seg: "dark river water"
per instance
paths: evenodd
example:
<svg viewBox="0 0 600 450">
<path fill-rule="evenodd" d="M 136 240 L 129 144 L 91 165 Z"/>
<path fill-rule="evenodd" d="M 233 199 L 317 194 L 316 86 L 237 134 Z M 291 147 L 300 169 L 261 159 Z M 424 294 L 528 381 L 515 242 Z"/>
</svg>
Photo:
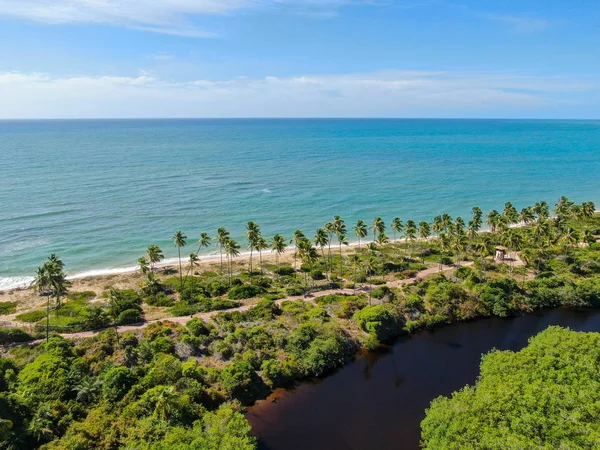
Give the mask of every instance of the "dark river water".
<svg viewBox="0 0 600 450">
<path fill-rule="evenodd" d="M 250 409 L 247 416 L 259 441 L 259 448 L 271 450 L 332 450 L 419 449 L 420 423 L 431 400 L 440 395 L 447 395 L 467 384 L 473 384 L 478 374 L 481 355 L 495 348 L 505 350 L 518 350 L 524 347 L 530 337 L 552 325 L 560 325 L 578 331 L 600 331 L 600 311 L 555 309 L 509 319 L 493 318 L 451 325 L 434 331 L 424 331 L 398 341 L 386 351 L 366 354 L 345 366 L 328 378 L 304 383 L 291 390 L 278 390 L 269 399 L 260 402 Z"/>
</svg>

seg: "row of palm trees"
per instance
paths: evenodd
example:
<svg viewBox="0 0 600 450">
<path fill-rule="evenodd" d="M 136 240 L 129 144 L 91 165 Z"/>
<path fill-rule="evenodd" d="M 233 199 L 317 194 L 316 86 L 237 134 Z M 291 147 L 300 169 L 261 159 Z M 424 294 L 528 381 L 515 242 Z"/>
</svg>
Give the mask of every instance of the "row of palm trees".
<svg viewBox="0 0 600 450">
<path fill-rule="evenodd" d="M 543 238 L 550 223 L 550 209 L 547 202 L 542 201 L 518 211 L 510 201 L 506 203 L 502 212 L 491 210 L 484 219 L 495 238 L 478 239 L 483 226 L 484 217 L 482 209 L 476 206 L 472 210 L 472 216 L 467 225 L 462 217 L 453 218 L 448 214 L 437 215 L 431 222 L 408 220 L 405 224 L 399 216 L 392 219 L 391 226 L 394 241 L 403 238 L 413 257 L 416 241 L 426 242 L 430 237 L 437 237 L 441 253 L 452 250 L 458 261 L 467 248 L 469 240 L 474 242 L 475 250 L 485 255 L 493 254 L 493 245 L 504 244 L 510 249 L 517 249 L 522 246 L 522 236 L 510 230 L 518 224 L 533 225 L 533 232 L 539 246 L 543 245 Z M 313 264 L 313 256 L 317 253 L 315 247 L 321 250 L 321 256 L 326 262 L 328 277 L 333 276 L 332 244 L 338 243 L 340 259 L 339 274 L 343 273 L 342 247 L 349 245 L 346 222 L 339 216 L 334 216 L 333 220 L 317 229 L 311 241 L 301 230 L 296 230 L 289 241 L 294 247 L 294 269 L 299 259 L 309 266 Z M 568 227 L 569 220 L 589 217 L 595 213 L 595 204 L 589 201 L 577 206 L 566 197 L 562 197 L 556 205 L 552 223 L 561 233 L 560 239 L 566 242 L 573 242 L 578 238 L 572 227 Z M 262 252 L 269 249 L 276 253 L 278 266 L 280 254 L 286 251 L 287 240 L 278 232 L 270 241 L 264 238 L 257 222 L 249 221 L 246 225 L 245 235 L 250 252 L 248 272 L 253 273 L 253 252 L 259 252 L 259 265 L 262 274 Z M 358 240 L 358 251 L 371 230 L 374 245 L 381 246 L 390 242 L 384 220 L 377 216 L 370 225 L 361 219 L 351 228 Z M 188 272 L 183 274 L 181 251 L 187 244 L 187 236 L 180 230 L 173 235 L 173 241 L 178 250 L 180 284 L 183 289 L 184 280 L 198 263 L 198 252 L 212 244 L 212 238 L 204 231 L 197 242 L 198 250 L 190 254 Z M 231 237 L 228 229 L 221 227 L 214 238 L 218 247 L 220 256 L 220 270 L 223 274 L 223 255 L 227 257 L 227 269 L 231 278 L 233 258 L 240 255 L 241 245 Z M 161 249 L 155 245 L 148 247 L 147 255 L 138 261 L 143 272 L 153 272 L 156 264 L 164 258 Z"/>
</svg>

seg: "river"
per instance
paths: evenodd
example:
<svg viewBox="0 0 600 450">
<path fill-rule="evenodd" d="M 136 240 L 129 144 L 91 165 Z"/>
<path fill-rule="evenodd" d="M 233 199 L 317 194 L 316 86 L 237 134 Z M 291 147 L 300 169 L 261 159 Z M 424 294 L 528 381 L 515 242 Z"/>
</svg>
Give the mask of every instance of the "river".
<svg viewBox="0 0 600 450">
<path fill-rule="evenodd" d="M 430 402 L 439 395 L 446 395 L 476 381 L 481 355 L 495 348 L 503 350 L 518 350 L 524 347 L 530 337 L 552 325 L 560 325 L 578 331 L 600 331 L 600 310 L 572 310 L 560 308 L 507 319 L 491 318 L 451 325 L 432 331 L 423 331 L 409 337 L 399 339 L 394 345 L 382 351 L 366 353 L 328 377 L 302 383 L 294 389 L 277 391 L 266 400 L 259 402 L 249 410 L 247 416 L 259 441 L 259 449 L 267 450 L 332 450 L 419 449 L 420 423 Z"/>
</svg>

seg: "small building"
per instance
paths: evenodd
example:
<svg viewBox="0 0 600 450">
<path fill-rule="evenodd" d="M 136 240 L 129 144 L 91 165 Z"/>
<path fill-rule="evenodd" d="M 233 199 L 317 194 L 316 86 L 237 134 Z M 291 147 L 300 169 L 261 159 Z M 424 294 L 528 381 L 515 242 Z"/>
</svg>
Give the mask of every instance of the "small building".
<svg viewBox="0 0 600 450">
<path fill-rule="evenodd" d="M 500 261 L 504 261 L 507 252 L 507 248 L 503 246 L 498 246 L 494 249 L 496 250 L 495 255 L 495 260 Z"/>
</svg>

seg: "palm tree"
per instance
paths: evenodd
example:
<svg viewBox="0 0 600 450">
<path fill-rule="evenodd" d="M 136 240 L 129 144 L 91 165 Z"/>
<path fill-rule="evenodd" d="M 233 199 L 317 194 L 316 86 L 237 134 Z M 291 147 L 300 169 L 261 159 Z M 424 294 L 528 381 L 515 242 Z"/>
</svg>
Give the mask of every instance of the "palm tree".
<svg viewBox="0 0 600 450">
<path fill-rule="evenodd" d="M 310 272 L 312 272 L 313 266 L 316 261 L 317 261 L 319 256 L 317 250 L 313 247 L 311 243 L 308 239 L 305 238 L 298 241 L 298 249 L 299 255 L 304 265 L 308 265 Z M 308 285 L 307 280 L 307 274 L 304 270 L 305 278 L 305 285 Z"/>
<path fill-rule="evenodd" d="M 160 261 L 164 259 L 164 256 L 162 251 L 159 246 L 155 245 L 150 245 L 147 250 L 147 257 L 150 263 L 151 269 L 151 271 L 154 271 L 155 264 L 159 263 Z"/>
<path fill-rule="evenodd" d="M 431 231 L 431 229 L 429 223 L 425 221 L 423 221 L 419 223 L 419 227 L 418 231 L 419 237 L 422 241 L 426 242 L 430 235 Z M 424 254 L 422 254 L 422 261 L 424 264 Z"/>
<path fill-rule="evenodd" d="M 229 266 L 229 284 L 231 287 L 232 269 L 232 262 L 233 258 L 240 255 L 240 245 L 235 240 L 228 238 L 224 244 L 224 249 L 226 254 L 228 258 Z"/>
<path fill-rule="evenodd" d="M 224 227 L 220 227 L 217 231 L 216 240 L 219 246 L 220 256 L 220 270 L 221 276 L 223 273 L 223 253 L 226 243 L 229 238 L 230 234 L 228 230 Z"/>
<path fill-rule="evenodd" d="M 47 296 L 46 335 L 46 342 L 49 338 L 49 319 L 50 303 L 50 299 L 52 292 L 50 285 L 49 267 L 47 262 L 45 264 L 37 268 L 35 278 L 32 284 L 39 294 Z"/>
<path fill-rule="evenodd" d="M 188 270 L 186 273 L 186 278 L 188 277 L 191 272 L 193 272 L 194 268 L 198 266 L 199 259 L 197 253 L 190 253 L 188 261 L 189 267 L 188 265 Z"/>
<path fill-rule="evenodd" d="M 581 207 L 582 215 L 585 217 L 591 217 L 594 215 L 595 211 L 595 206 L 594 202 L 590 201 L 589 201 L 582 203 Z"/>
<path fill-rule="evenodd" d="M 353 281 L 352 279 L 354 286 L 353 290 L 354 295 L 356 293 L 357 277 L 357 268 L 360 263 L 360 258 L 358 254 L 354 253 L 355 254 L 352 254 L 350 258 L 353 265 Z"/>
<path fill-rule="evenodd" d="M 520 222 L 521 222 L 526 225 L 532 224 L 535 218 L 535 215 L 532 208 L 529 206 L 524 208 L 523 208 L 520 213 L 519 218 Z"/>
<path fill-rule="evenodd" d="M 565 246 L 564 256 L 566 257 L 568 252 L 568 248 L 578 244 L 580 240 L 580 236 L 574 228 L 569 227 L 565 231 L 561 237 L 561 241 Z"/>
<path fill-rule="evenodd" d="M 205 248 L 209 246 L 211 242 L 211 238 L 208 233 L 204 232 L 202 232 L 198 241 L 196 242 L 198 246 L 198 250 L 197 250 L 196 254 L 199 254 L 202 248 Z"/>
<path fill-rule="evenodd" d="M 298 229 L 294 231 L 293 237 L 290 241 L 290 243 L 294 243 L 295 248 L 294 257 L 294 269 L 296 269 L 296 265 L 298 254 L 299 243 L 306 238 L 304 234 L 301 230 Z"/>
<path fill-rule="evenodd" d="M 453 222 L 453 220 L 451 216 L 449 214 L 445 213 L 444 213 L 441 218 L 442 219 L 443 229 L 445 231 L 449 231 L 452 226 Z"/>
<path fill-rule="evenodd" d="M 71 282 L 66 279 L 66 275 L 63 270 L 64 266 L 63 261 L 54 254 L 51 254 L 48 260 L 45 264 L 48 278 L 48 284 L 53 296 L 56 298 L 56 316 L 58 316 L 61 305 L 60 297 L 68 292 L 68 288 L 71 286 Z"/>
<path fill-rule="evenodd" d="M 368 228 L 366 224 L 363 220 L 358 220 L 356 225 L 353 228 L 358 239 L 358 247 L 360 252 L 360 249 L 361 239 L 363 239 L 367 236 L 368 232 Z"/>
<path fill-rule="evenodd" d="M 286 246 L 286 241 L 284 237 L 280 234 L 275 234 L 272 240 L 271 246 L 271 250 L 276 252 L 276 264 L 279 268 L 279 260 L 280 254 L 285 252 Z"/>
<path fill-rule="evenodd" d="M 248 241 L 248 247 L 250 250 L 249 269 L 249 273 L 252 274 L 252 260 L 253 250 L 256 249 L 256 245 L 260 236 L 260 229 L 259 225 L 252 221 L 249 221 L 246 226 L 246 230 L 245 235 Z"/>
<path fill-rule="evenodd" d="M 343 265 L 342 248 L 342 244 L 346 246 L 350 245 L 349 244 L 348 240 L 345 234 L 344 235 L 343 233 L 338 235 L 339 248 L 340 264 L 340 278 L 342 278 L 343 274 Z"/>
<path fill-rule="evenodd" d="M 376 267 L 376 261 L 374 257 L 370 256 L 367 257 L 367 258 L 363 260 L 363 267 L 365 271 L 365 274 L 366 280 L 369 285 L 369 306 L 371 305 L 371 301 L 372 295 L 371 297 L 372 286 L 370 283 L 370 275 L 375 271 Z"/>
<path fill-rule="evenodd" d="M 467 244 L 467 238 L 465 232 L 459 232 L 454 235 L 452 244 L 454 249 L 456 253 L 456 265 L 459 265 L 460 255 L 466 248 Z"/>
<path fill-rule="evenodd" d="M 519 222 L 519 215 L 516 209 L 512 203 L 510 202 L 506 202 L 504 207 L 503 214 L 507 219 L 509 224 L 515 224 Z"/>
<path fill-rule="evenodd" d="M 150 270 L 149 262 L 147 257 L 140 257 L 138 260 L 138 265 L 142 274 L 147 275 Z"/>
<path fill-rule="evenodd" d="M 433 218 L 432 231 L 440 236 L 439 235 L 440 233 L 444 231 L 444 223 L 442 218 L 443 217 L 439 215 Z"/>
<path fill-rule="evenodd" d="M 416 238 L 417 236 L 417 228 L 416 223 L 412 220 L 408 220 L 406 224 L 405 235 L 406 243 L 411 242 L 411 259 L 412 257 L 413 251 L 412 244 Z"/>
<path fill-rule="evenodd" d="M 382 218 L 380 217 L 376 217 L 373 221 L 373 222 L 371 227 L 373 231 L 373 241 L 377 241 L 377 234 L 385 232 L 385 224 Z"/>
<path fill-rule="evenodd" d="M 404 225 L 402 221 L 399 217 L 395 217 L 392 221 L 392 226 L 391 226 L 393 233 L 393 241 L 396 242 L 396 233 L 397 233 L 401 236 L 402 232 L 404 228 Z"/>
<path fill-rule="evenodd" d="M 454 224 L 454 232 L 457 234 L 461 234 L 464 232 L 465 224 L 464 220 L 460 216 L 456 218 Z"/>
<path fill-rule="evenodd" d="M 187 236 L 180 230 L 173 235 L 173 241 L 178 250 L 179 267 L 180 285 L 180 290 L 183 291 L 183 278 L 181 258 L 181 248 L 185 246 L 187 242 Z"/>
<path fill-rule="evenodd" d="M 439 270 L 440 272 L 443 268 L 443 264 L 444 252 L 448 250 L 450 247 L 450 239 L 448 235 L 446 233 L 442 232 L 439 236 L 440 253 Z"/>
<path fill-rule="evenodd" d="M 487 222 L 492 232 L 495 232 L 500 220 L 500 214 L 497 210 L 493 210 L 488 213 L 487 218 Z"/>
<path fill-rule="evenodd" d="M 262 251 L 267 249 L 270 247 L 269 246 L 266 239 L 265 239 L 261 236 L 260 235 L 257 239 L 255 247 L 259 253 L 259 262 L 261 274 L 263 274 L 262 255 Z"/>
<path fill-rule="evenodd" d="M 327 231 L 323 228 L 318 228 L 315 233 L 313 241 L 315 245 L 321 249 L 322 257 L 324 260 L 324 248 L 328 245 L 329 241 L 329 237 Z"/>
<path fill-rule="evenodd" d="M 339 216 L 335 216 L 333 221 L 331 222 L 327 222 L 324 226 L 324 227 L 328 234 L 328 269 L 331 273 L 332 269 L 331 246 L 332 239 L 336 229 L 335 226 L 335 218 Z"/>
<path fill-rule="evenodd" d="M 547 219 L 549 216 L 549 207 L 547 202 L 545 201 L 539 201 L 541 202 L 536 202 L 533 208 L 533 212 L 537 215 L 538 222 L 541 219 Z"/>
</svg>

